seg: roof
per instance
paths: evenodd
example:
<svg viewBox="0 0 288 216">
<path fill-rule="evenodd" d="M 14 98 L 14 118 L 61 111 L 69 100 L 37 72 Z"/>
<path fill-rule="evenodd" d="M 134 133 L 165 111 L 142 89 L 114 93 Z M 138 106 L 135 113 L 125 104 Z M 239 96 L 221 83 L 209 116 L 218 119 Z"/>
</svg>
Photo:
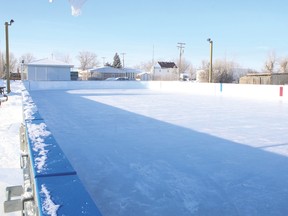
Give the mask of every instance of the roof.
<svg viewBox="0 0 288 216">
<path fill-rule="evenodd" d="M 158 64 L 159 64 L 161 68 L 177 68 L 177 65 L 173 62 L 158 62 Z"/>
<path fill-rule="evenodd" d="M 107 73 L 137 73 L 141 72 L 140 70 L 131 68 L 126 68 L 120 69 L 108 66 L 103 66 L 105 67 L 94 68 L 96 69 L 91 69 L 90 72 Z"/>
<path fill-rule="evenodd" d="M 141 73 L 142 71 L 143 70 L 131 68 L 123 68 L 124 71 L 128 73 Z"/>
<path fill-rule="evenodd" d="M 74 67 L 74 65 L 69 64 L 58 60 L 46 58 L 44 59 L 42 59 L 31 62 L 26 64 L 26 65 L 31 66 L 50 66 L 67 67 Z"/>
<path fill-rule="evenodd" d="M 108 66 L 103 66 L 105 67 L 101 67 L 88 70 L 91 72 L 106 73 L 125 73 L 123 70 Z"/>
</svg>

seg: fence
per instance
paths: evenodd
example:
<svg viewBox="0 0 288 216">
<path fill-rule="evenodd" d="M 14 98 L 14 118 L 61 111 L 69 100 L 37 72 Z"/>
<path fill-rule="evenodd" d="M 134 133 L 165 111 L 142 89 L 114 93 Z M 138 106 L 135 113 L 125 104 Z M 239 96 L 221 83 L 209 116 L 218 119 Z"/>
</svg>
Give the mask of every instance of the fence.
<svg viewBox="0 0 288 216">
<path fill-rule="evenodd" d="M 210 95 L 223 96 L 236 97 L 249 98 L 269 100 L 277 100 L 288 101 L 288 85 L 259 85 L 245 84 L 199 83 L 188 82 L 172 81 L 49 81 L 25 81 L 24 83 L 26 88 L 30 91 L 37 90 L 47 90 L 70 89 L 149 89 L 165 91 L 170 92 L 177 92 L 194 94 L 201 95 Z M 279 92 L 282 91 L 282 94 Z"/>
</svg>

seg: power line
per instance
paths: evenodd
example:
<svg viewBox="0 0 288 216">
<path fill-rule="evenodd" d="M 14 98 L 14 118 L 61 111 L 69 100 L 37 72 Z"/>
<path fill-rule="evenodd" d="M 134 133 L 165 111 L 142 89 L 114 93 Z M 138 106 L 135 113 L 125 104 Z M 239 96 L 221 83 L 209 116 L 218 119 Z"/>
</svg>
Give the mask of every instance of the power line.
<svg viewBox="0 0 288 216">
<path fill-rule="evenodd" d="M 181 66 L 183 65 L 181 65 L 182 63 L 182 54 L 184 53 L 184 49 L 186 44 L 181 42 L 178 42 L 178 46 L 177 46 L 180 52 L 179 57 L 179 61 L 178 70 L 179 76 L 182 68 Z"/>
</svg>

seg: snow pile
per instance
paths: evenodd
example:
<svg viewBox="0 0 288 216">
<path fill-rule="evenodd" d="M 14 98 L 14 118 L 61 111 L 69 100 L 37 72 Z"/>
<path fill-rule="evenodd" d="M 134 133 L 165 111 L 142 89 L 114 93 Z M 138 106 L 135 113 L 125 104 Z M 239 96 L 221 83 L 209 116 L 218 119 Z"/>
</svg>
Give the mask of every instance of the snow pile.
<svg viewBox="0 0 288 216">
<path fill-rule="evenodd" d="M 60 205 L 58 205 L 54 204 L 54 203 L 51 198 L 50 193 L 44 184 L 42 186 L 41 184 L 41 189 L 40 194 L 44 196 L 44 201 L 42 207 L 43 212 L 51 216 L 57 216 L 57 210 L 59 209 Z"/>
<path fill-rule="evenodd" d="M 33 144 L 33 151 L 38 152 L 40 156 L 35 158 L 35 163 L 37 167 L 37 172 L 41 172 L 45 167 L 45 162 L 46 164 L 48 150 L 45 149 L 45 147 L 49 146 L 49 144 L 45 144 L 44 139 L 51 134 L 50 132 L 46 130 L 47 127 L 45 123 L 42 123 L 38 125 L 36 124 L 31 123 L 27 123 L 28 133 L 29 137 L 31 140 Z"/>
<path fill-rule="evenodd" d="M 0 109 L 0 168 L 0 215 L 4 215 L 4 214 L 3 203 L 5 199 L 5 188 L 9 186 L 20 185 L 23 183 L 23 175 L 19 165 L 20 146 L 19 133 L 19 128 L 21 124 L 22 120 L 22 106 L 21 93 L 23 86 L 20 81 L 11 81 L 11 93 L 7 96 L 9 97 L 8 101 L 1 104 Z M 17 212 L 13 213 L 5 214 L 5 215 L 14 216 L 19 216 L 21 212 Z"/>
<path fill-rule="evenodd" d="M 37 108 L 28 92 L 29 91 L 23 91 L 22 93 L 23 105 L 23 109 L 24 119 L 34 119 L 33 115 L 37 112 Z"/>
<path fill-rule="evenodd" d="M 27 90 L 26 90 L 22 92 L 23 106 L 23 110 L 24 118 L 27 122 L 27 125 L 28 135 L 32 143 L 33 149 L 33 151 L 37 152 L 39 156 L 35 158 L 35 164 L 37 168 L 38 173 L 45 168 L 45 162 L 46 164 L 48 150 L 44 148 L 50 145 L 49 144 L 45 144 L 45 138 L 52 134 L 46 129 L 47 127 L 45 123 L 36 124 L 31 122 L 31 120 L 36 119 L 40 116 L 37 116 L 38 110 L 30 95 Z"/>
</svg>

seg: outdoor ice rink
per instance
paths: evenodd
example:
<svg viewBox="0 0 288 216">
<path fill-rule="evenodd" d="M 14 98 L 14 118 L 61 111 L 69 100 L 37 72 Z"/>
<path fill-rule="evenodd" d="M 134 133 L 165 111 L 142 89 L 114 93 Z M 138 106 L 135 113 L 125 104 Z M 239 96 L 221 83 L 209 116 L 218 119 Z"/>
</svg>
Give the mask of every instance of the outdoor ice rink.
<svg viewBox="0 0 288 216">
<path fill-rule="evenodd" d="M 30 93 L 48 127 L 72 164 L 95 202 L 104 216 L 135 216 L 216 215 L 226 216 L 241 215 L 278 216 L 288 215 L 288 103 L 280 100 L 263 100 L 235 97 L 224 97 L 220 95 L 200 95 L 184 93 L 174 93 L 145 89 L 78 89 L 73 90 L 51 90 L 31 91 Z"/>
</svg>

